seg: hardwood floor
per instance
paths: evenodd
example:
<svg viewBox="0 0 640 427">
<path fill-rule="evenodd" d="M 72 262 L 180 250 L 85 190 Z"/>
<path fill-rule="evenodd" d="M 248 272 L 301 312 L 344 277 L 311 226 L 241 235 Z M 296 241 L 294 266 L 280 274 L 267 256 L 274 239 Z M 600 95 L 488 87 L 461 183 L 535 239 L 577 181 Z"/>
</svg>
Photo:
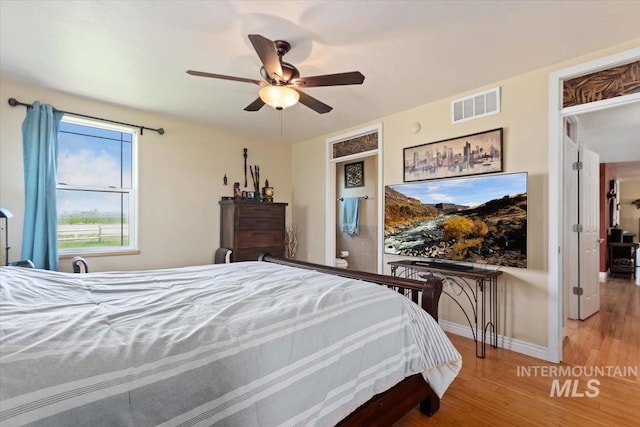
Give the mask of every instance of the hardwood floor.
<svg viewBox="0 0 640 427">
<path fill-rule="evenodd" d="M 572 365 L 615 365 L 624 366 L 632 364 L 638 365 L 640 340 L 640 287 L 633 284 L 629 279 L 610 278 L 605 282 L 600 284 L 601 308 L 599 312 L 584 321 L 569 320 L 567 324 L 567 336 L 563 343 L 563 357 L 565 362 Z"/>
<path fill-rule="evenodd" d="M 415 409 L 396 423 L 393 427 L 449 426 L 640 426 L 640 357 L 639 353 L 640 317 L 640 287 L 633 284 L 630 280 L 612 279 L 601 285 L 601 311 L 585 321 L 571 321 L 568 325 L 569 336 L 563 344 L 564 363 L 557 365 L 506 350 L 488 347 L 486 359 L 476 359 L 473 340 L 450 334 L 451 340 L 463 356 L 463 368 L 441 401 L 440 410 L 432 417 L 427 417 Z M 542 374 L 542 366 L 562 367 L 576 371 L 587 370 L 593 367 L 618 367 L 627 371 L 624 376 L 595 375 L 571 376 L 533 375 L 535 368 Z M 558 378 L 561 387 L 567 379 L 572 381 L 571 390 L 560 394 L 558 389 L 551 395 L 554 378 Z M 593 390 L 586 385 L 589 380 L 598 380 L 600 385 L 592 383 Z M 564 397 L 573 393 L 574 387 L 577 395 L 584 393 L 584 397 Z M 529 366 L 531 377 L 522 371 Z"/>
</svg>

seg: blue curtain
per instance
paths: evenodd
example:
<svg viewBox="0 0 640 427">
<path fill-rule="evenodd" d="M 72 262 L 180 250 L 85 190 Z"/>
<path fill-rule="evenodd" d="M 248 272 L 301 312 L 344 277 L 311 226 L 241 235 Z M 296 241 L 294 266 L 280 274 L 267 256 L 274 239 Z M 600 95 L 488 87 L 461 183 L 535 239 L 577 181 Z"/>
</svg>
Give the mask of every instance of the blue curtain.
<svg viewBox="0 0 640 427">
<path fill-rule="evenodd" d="M 56 177 L 58 150 L 58 136 L 59 124 L 63 114 L 58 112 L 54 112 L 52 106 L 35 101 L 32 107 L 27 109 L 27 114 L 22 126 L 23 136 L 23 148 L 25 183 L 25 212 L 22 249 L 22 259 L 30 259 L 38 269 L 58 270 L 57 218 L 56 203 Z"/>
</svg>

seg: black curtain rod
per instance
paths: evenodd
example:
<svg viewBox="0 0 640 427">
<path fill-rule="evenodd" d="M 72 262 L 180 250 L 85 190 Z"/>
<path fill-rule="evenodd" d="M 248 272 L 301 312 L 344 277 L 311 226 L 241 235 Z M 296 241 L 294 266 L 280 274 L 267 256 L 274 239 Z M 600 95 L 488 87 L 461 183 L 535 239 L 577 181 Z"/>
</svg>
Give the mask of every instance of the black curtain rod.
<svg viewBox="0 0 640 427">
<path fill-rule="evenodd" d="M 145 129 L 157 132 L 158 134 L 163 135 L 165 131 L 161 128 L 155 129 L 123 122 L 115 121 L 98 117 L 91 116 L 77 113 L 59 110 L 54 108 L 54 112 L 58 112 L 75 116 L 86 118 L 93 119 L 116 124 L 124 125 L 140 129 L 140 133 L 142 136 Z M 18 101 L 14 98 L 9 98 L 8 101 L 9 105 L 14 106 L 24 106 L 28 108 L 32 108 L 34 106 L 31 104 L 23 103 Z"/>
</svg>

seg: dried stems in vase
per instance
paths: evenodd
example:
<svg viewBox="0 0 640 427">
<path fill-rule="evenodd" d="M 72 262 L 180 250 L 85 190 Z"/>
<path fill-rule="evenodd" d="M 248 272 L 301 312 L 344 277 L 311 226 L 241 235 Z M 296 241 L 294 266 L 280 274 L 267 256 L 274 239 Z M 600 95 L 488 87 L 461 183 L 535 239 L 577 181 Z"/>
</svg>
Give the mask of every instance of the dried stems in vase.
<svg viewBox="0 0 640 427">
<path fill-rule="evenodd" d="M 291 225 L 287 226 L 285 230 L 285 252 L 284 256 L 288 259 L 294 259 L 296 254 L 297 248 L 297 230 L 295 225 L 291 224 Z"/>
</svg>

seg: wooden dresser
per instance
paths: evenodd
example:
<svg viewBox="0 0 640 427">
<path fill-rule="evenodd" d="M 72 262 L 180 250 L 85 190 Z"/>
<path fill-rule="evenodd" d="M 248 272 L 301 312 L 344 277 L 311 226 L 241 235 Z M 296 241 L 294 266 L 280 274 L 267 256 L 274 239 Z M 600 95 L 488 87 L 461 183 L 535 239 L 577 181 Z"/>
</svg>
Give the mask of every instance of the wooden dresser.
<svg viewBox="0 0 640 427">
<path fill-rule="evenodd" d="M 285 209 L 288 203 L 271 203 L 240 200 L 223 200 L 219 202 L 221 207 L 220 238 L 220 246 L 232 250 L 233 261 L 252 261 L 257 260 L 259 255 L 266 252 L 276 257 L 283 257 L 285 249 Z"/>
</svg>

